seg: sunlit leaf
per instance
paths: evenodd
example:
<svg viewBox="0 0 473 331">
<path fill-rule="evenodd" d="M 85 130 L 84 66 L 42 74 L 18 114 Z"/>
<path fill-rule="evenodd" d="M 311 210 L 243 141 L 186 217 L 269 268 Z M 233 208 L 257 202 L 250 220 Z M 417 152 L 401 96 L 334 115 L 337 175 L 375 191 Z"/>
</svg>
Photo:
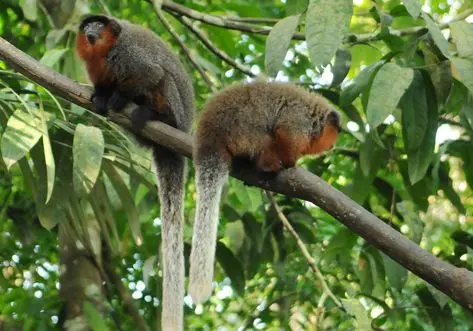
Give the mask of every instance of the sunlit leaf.
<svg viewBox="0 0 473 331">
<path fill-rule="evenodd" d="M 267 71 L 270 76 L 275 76 L 281 68 L 292 38 L 299 23 L 300 15 L 286 17 L 275 24 L 266 40 L 266 45 L 265 66 Z"/>
<path fill-rule="evenodd" d="M 422 16 L 430 33 L 432 37 L 432 38 L 439 49 L 446 57 L 449 53 L 448 48 L 448 42 L 443 35 L 438 25 L 430 18 L 429 14 L 422 12 Z"/>
<path fill-rule="evenodd" d="M 39 113 L 41 125 L 43 145 L 44 151 L 44 156 L 46 168 L 47 182 L 47 192 L 45 204 L 46 202 L 47 204 L 51 197 L 53 191 L 55 180 L 55 175 L 56 167 L 53 154 L 47 125 L 44 111 L 40 111 Z"/>
<path fill-rule="evenodd" d="M 406 8 L 409 13 L 413 18 L 417 18 L 420 14 L 422 10 L 422 6 L 419 0 L 405 0 L 403 1 Z"/>
<path fill-rule="evenodd" d="M 47 66 L 52 67 L 60 60 L 69 49 L 63 48 L 65 49 L 59 49 L 55 48 L 46 52 L 42 57 L 40 61 L 40 63 L 41 63 Z"/>
<path fill-rule="evenodd" d="M 375 77 L 369 94 L 369 98 L 367 108 L 367 119 L 369 124 L 374 128 L 381 124 L 396 108 L 400 99 L 408 88 L 413 78 L 413 70 L 409 68 L 403 68 L 393 63 L 387 63 L 378 71 Z"/>
<path fill-rule="evenodd" d="M 348 314 L 353 315 L 358 325 L 357 329 L 362 330 L 371 330 L 371 321 L 368 316 L 368 312 L 363 306 L 358 299 L 341 299 L 342 303 Z"/>
<path fill-rule="evenodd" d="M 38 7 L 37 0 L 20 0 L 20 5 L 26 18 L 27 19 L 31 21 L 35 21 L 37 20 L 38 12 Z"/>
<path fill-rule="evenodd" d="M 453 65 L 454 65 L 458 72 L 460 81 L 468 88 L 471 93 L 473 93 L 473 62 L 472 60 L 455 57 L 451 57 L 450 59 Z"/>
<path fill-rule="evenodd" d="M 38 142 L 42 135 L 40 128 L 39 130 L 41 124 L 35 116 L 31 114 L 18 109 L 11 115 L 9 119 L 1 140 L 1 152 L 5 165 L 9 168 L 26 155 L 34 145 Z"/>
<path fill-rule="evenodd" d="M 287 0 L 286 3 L 286 11 L 287 15 L 294 15 L 299 14 L 306 10 L 308 6 L 309 0 Z"/>
<path fill-rule="evenodd" d="M 458 53 L 460 57 L 467 57 L 473 55 L 473 28 L 470 23 L 468 23 L 465 21 L 457 21 L 450 24 L 451 35 L 454 43 L 456 44 Z"/>
<path fill-rule="evenodd" d="M 348 0 L 315 0 L 310 2 L 306 17 L 306 37 L 311 61 L 314 66 L 324 65 L 328 64 L 341 44 L 343 39 L 348 33 L 353 7 L 352 1 Z"/>
<path fill-rule="evenodd" d="M 76 128 L 74 136 L 73 151 L 73 180 L 75 192 L 80 195 L 85 195 L 89 193 L 94 185 L 100 172 L 104 151 L 104 139 L 101 130 L 97 128 L 80 124 Z"/>
<path fill-rule="evenodd" d="M 352 82 L 345 87 L 342 91 L 340 95 L 340 104 L 345 105 L 351 104 L 368 85 L 372 77 L 383 63 L 381 60 L 370 65 L 365 68 L 354 78 Z"/>
</svg>

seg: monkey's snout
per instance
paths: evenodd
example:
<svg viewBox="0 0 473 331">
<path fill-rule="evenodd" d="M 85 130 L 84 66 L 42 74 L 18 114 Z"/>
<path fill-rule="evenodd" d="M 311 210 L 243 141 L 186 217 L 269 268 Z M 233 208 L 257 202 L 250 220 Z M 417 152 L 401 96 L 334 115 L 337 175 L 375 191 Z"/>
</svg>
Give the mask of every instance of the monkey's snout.
<svg viewBox="0 0 473 331">
<path fill-rule="evenodd" d="M 95 44 L 97 38 L 95 34 L 88 33 L 87 35 L 86 33 L 86 37 L 88 41 L 91 45 Z"/>
<path fill-rule="evenodd" d="M 339 133 L 342 131 L 341 122 L 341 118 L 339 112 L 338 112 L 334 110 L 330 112 L 327 117 L 327 123 L 331 123 L 337 129 Z"/>
</svg>

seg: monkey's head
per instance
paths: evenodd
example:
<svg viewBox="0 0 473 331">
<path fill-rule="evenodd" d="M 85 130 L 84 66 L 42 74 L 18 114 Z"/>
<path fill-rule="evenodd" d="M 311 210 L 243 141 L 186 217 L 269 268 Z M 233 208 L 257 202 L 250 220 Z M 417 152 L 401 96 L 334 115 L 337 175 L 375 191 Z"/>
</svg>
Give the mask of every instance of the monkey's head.
<svg viewBox="0 0 473 331">
<path fill-rule="evenodd" d="M 320 120 L 317 124 L 317 128 L 314 128 L 314 135 L 306 152 L 306 154 L 315 154 L 323 152 L 331 149 L 335 143 L 338 136 L 342 129 L 341 124 L 341 118 L 339 113 L 327 104 L 326 104 L 322 112 L 318 112 L 321 116 Z"/>
<path fill-rule="evenodd" d="M 76 42 L 76 48 L 80 56 L 83 60 L 96 56 L 106 56 L 111 47 L 115 44 L 121 32 L 122 28 L 118 21 L 109 17 L 101 15 L 92 15 L 84 18 L 79 26 Z"/>
</svg>

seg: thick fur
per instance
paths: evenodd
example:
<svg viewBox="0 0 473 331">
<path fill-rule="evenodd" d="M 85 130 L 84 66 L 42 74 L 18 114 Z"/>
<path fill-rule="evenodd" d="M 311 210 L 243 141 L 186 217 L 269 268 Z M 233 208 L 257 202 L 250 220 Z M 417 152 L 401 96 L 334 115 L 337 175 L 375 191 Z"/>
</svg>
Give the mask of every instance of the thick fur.
<svg viewBox="0 0 473 331">
<path fill-rule="evenodd" d="M 133 112 L 132 120 L 133 128 L 138 130 L 149 120 L 159 120 L 185 132 L 189 132 L 194 112 L 194 94 L 190 77 L 184 70 L 179 60 L 154 33 L 140 26 L 111 17 L 101 16 L 92 16 L 84 20 L 80 25 L 76 43 L 77 52 L 84 61 L 91 80 L 95 88 L 93 96 L 94 110 L 99 113 L 106 114 L 108 107 L 120 112 L 131 100 L 139 106 Z M 183 247 L 183 210 L 184 188 L 186 176 L 186 165 L 183 157 L 163 147 L 140 139 L 145 144 L 152 147 L 159 189 L 159 198 L 161 203 L 163 274 L 162 329 L 166 331 L 178 331 L 183 329 L 184 266 Z M 87 28 L 94 22 L 102 23 L 105 28 L 93 30 L 98 32 L 96 41 L 91 44 Z"/>
<path fill-rule="evenodd" d="M 226 89 L 212 98 L 204 107 L 197 130 L 194 154 L 194 164 L 196 169 L 197 207 L 190 260 L 189 293 L 194 303 L 199 303 L 204 301 L 211 295 L 220 198 L 221 192 L 233 161 L 247 158 L 258 170 L 266 172 L 277 172 L 284 168 L 293 167 L 301 156 L 323 152 L 331 148 L 340 132 L 340 116 L 322 96 L 307 91 L 292 84 L 257 82 L 248 84 L 237 84 Z"/>
</svg>

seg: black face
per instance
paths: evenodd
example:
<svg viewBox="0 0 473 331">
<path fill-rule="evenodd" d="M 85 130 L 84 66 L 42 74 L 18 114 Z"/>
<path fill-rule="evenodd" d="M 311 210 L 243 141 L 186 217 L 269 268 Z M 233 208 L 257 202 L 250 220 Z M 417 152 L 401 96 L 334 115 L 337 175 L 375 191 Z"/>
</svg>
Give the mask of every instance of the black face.
<svg viewBox="0 0 473 331">
<path fill-rule="evenodd" d="M 109 25 L 112 33 L 116 36 L 120 33 L 121 29 L 119 25 L 116 21 L 109 18 L 105 16 L 99 15 L 94 16 L 90 16 L 85 18 L 81 23 L 79 27 L 79 31 L 83 33 L 86 37 L 90 44 L 94 44 L 100 38 L 103 31 Z"/>
<path fill-rule="evenodd" d="M 342 129 L 341 124 L 341 120 L 340 115 L 337 111 L 333 110 L 327 115 L 326 120 L 326 122 L 332 124 L 336 129 L 337 127 L 338 132 L 341 132 Z"/>
</svg>

